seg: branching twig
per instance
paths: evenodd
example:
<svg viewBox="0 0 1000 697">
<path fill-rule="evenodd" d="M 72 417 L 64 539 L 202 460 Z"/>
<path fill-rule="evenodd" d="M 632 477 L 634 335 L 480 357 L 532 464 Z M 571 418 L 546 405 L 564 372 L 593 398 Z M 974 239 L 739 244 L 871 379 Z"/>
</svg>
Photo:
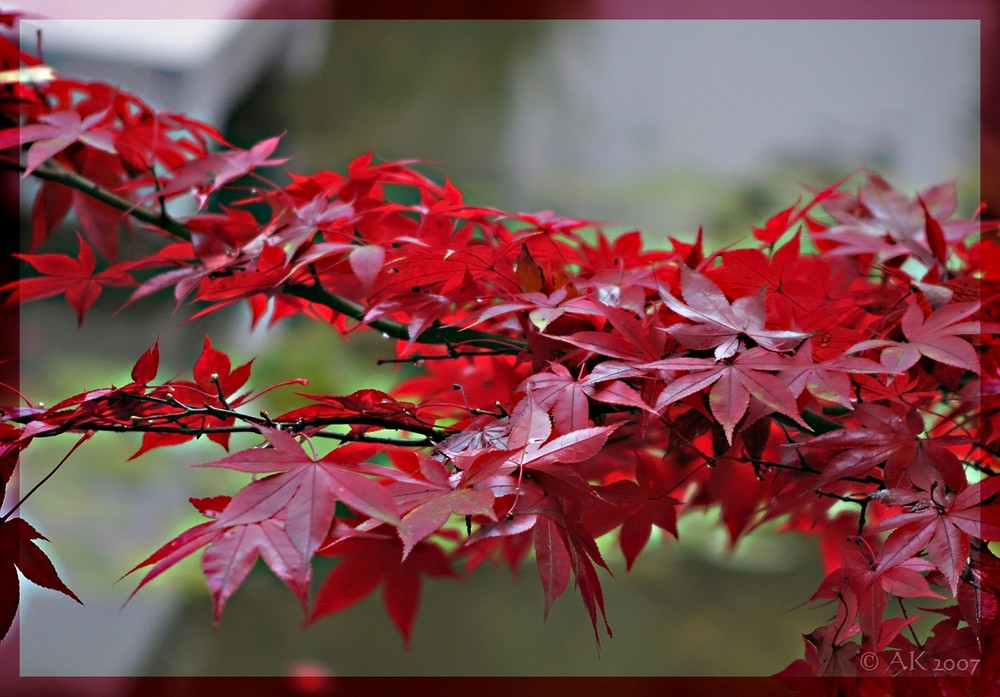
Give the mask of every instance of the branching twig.
<svg viewBox="0 0 1000 697">
<path fill-rule="evenodd" d="M 527 346 L 522 341 L 501 335 L 456 327 L 442 326 L 434 326 L 424 331 L 414 340 L 418 343 L 427 344 L 458 344 L 470 346 L 491 347 L 498 354 L 517 354 Z M 319 285 L 289 284 L 283 287 L 283 292 L 308 301 L 326 306 L 346 316 L 361 322 L 365 321 L 366 312 L 364 306 L 332 293 Z M 406 326 L 396 321 L 379 318 L 365 323 L 371 328 L 381 332 L 388 337 L 404 341 L 410 341 L 409 331 Z"/>
</svg>

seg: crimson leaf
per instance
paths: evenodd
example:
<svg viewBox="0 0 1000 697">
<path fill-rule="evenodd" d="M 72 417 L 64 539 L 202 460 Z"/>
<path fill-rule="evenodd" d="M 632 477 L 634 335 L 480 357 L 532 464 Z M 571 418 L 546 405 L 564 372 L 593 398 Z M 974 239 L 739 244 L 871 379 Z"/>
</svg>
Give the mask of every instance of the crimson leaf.
<svg viewBox="0 0 1000 697">
<path fill-rule="evenodd" d="M 681 270 L 681 291 L 684 302 L 680 301 L 664 289 L 659 290 L 661 297 L 668 308 L 696 324 L 680 323 L 667 327 L 667 331 L 685 346 L 694 349 L 715 349 L 715 357 L 720 360 L 734 355 L 738 351 L 739 341 L 742 337 L 750 338 L 760 346 L 771 351 L 786 351 L 793 348 L 810 335 L 799 331 L 765 329 L 765 313 L 764 293 L 739 298 L 731 304 L 721 290 L 708 278 L 682 265 Z"/>
</svg>

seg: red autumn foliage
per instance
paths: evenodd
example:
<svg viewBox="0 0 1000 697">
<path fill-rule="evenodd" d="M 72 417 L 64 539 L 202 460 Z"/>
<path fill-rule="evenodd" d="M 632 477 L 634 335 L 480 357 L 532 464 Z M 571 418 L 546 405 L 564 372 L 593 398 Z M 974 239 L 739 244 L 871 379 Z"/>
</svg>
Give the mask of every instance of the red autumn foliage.
<svg viewBox="0 0 1000 697">
<path fill-rule="evenodd" d="M 258 557 L 296 594 L 310 622 L 341 610 L 382 587 L 388 612 L 407 643 L 419 604 L 421 577 L 458 576 L 488 558 L 535 563 L 547 611 L 574 581 L 599 637 L 606 630 L 599 537 L 615 534 L 630 568 L 656 527 L 677 536 L 677 519 L 692 510 L 717 507 L 734 543 L 767 520 L 820 537 L 827 575 L 813 598 L 831 603 L 832 620 L 805 637 L 805 654 L 780 675 L 835 677 L 848 691 L 861 677 L 920 676 L 923 666 L 895 664 L 902 651 L 926 651 L 927 661 L 988 665 L 1000 652 L 999 563 L 989 542 L 1000 540 L 1000 377 L 995 318 L 1000 278 L 985 261 L 999 244 L 995 228 L 955 217 L 955 188 L 945 183 L 908 197 L 871 172 L 846 191 L 843 181 L 771 217 L 744 248 L 705 251 L 704 241 L 649 251 L 637 232 L 609 240 L 596 224 L 546 213 L 512 213 L 465 203 L 455 184 L 436 184 L 406 163 L 359 156 L 345 172 L 294 173 L 283 187 L 261 177 L 251 200 L 216 207 L 215 195 L 237 179 L 277 165 L 278 137 L 238 150 L 205 123 L 155 110 L 112 86 L 58 78 L 35 84 L 3 83 L 0 103 L 2 164 L 40 180 L 26 277 L 3 286 L 9 303 L 63 295 L 82 320 L 105 286 L 133 286 L 132 304 L 166 288 L 204 314 L 243 301 L 256 322 L 303 314 L 343 332 L 373 330 L 396 340 L 397 358 L 425 369 L 389 393 L 366 389 L 349 395 L 298 394 L 302 405 L 276 417 L 252 409 L 251 362 L 237 367 L 207 337 L 190 379 L 158 379 L 159 349 L 155 344 L 136 360 L 129 383 L 69 396 L 51 408 L 13 403 L 2 410 L 0 453 L 4 486 L 14 474 L 17 455 L 37 439 L 78 433 L 76 448 L 97 431 L 143 432 L 141 453 L 206 436 L 228 450 L 233 433 L 254 434 L 255 444 L 201 465 L 245 472 L 248 483 L 237 492 L 191 501 L 207 520 L 169 540 L 131 571 L 146 570 L 136 590 L 199 550 L 217 621 Z M 73 596 L 35 542 L 43 536 L 17 515 L 19 501 L 0 520 L 0 622 L 6 632 L 16 614 L 18 577 Z M 80 223 L 79 257 L 37 252 L 72 210 Z M 119 260 L 121 230 L 136 223 L 164 245 L 144 258 Z M 910 632 L 922 598 L 946 599 L 940 622 L 923 639 Z M 979 691 L 995 671 L 950 674 L 946 695 Z M 339 559 L 310 598 L 314 559 Z M 32 59 L 16 50 L 6 34 L 2 70 Z M 177 198 L 192 201 L 187 217 L 173 218 L 162 205 Z M 888 612 L 890 600 L 909 609 L 903 619 Z M 259 221 L 244 205 L 267 209 Z"/>
</svg>

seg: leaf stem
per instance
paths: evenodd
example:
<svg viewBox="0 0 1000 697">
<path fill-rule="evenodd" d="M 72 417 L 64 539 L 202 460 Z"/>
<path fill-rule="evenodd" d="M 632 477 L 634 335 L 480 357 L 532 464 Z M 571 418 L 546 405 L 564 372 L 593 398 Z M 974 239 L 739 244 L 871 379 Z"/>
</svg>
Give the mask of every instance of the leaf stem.
<svg viewBox="0 0 1000 697">
<path fill-rule="evenodd" d="M 38 482 L 22 497 L 18 501 L 7 513 L 0 517 L 0 523 L 4 522 L 27 501 L 29 497 L 51 478 L 77 449 L 81 445 L 92 437 L 94 431 L 90 430 L 83 435 L 73 446 L 52 470 Z"/>
</svg>

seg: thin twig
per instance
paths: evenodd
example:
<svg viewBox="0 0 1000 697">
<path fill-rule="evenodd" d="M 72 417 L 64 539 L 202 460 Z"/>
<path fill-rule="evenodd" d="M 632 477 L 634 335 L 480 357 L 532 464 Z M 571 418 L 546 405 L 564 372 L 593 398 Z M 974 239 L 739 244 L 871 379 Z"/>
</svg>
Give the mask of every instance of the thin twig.
<svg viewBox="0 0 1000 697">
<path fill-rule="evenodd" d="M 0 519 L 0 523 L 4 522 L 27 501 L 29 497 L 51 478 L 77 449 L 81 445 L 92 437 L 94 431 L 88 431 L 79 439 L 67 453 L 51 471 L 37 483 L 5 514 Z"/>
</svg>

